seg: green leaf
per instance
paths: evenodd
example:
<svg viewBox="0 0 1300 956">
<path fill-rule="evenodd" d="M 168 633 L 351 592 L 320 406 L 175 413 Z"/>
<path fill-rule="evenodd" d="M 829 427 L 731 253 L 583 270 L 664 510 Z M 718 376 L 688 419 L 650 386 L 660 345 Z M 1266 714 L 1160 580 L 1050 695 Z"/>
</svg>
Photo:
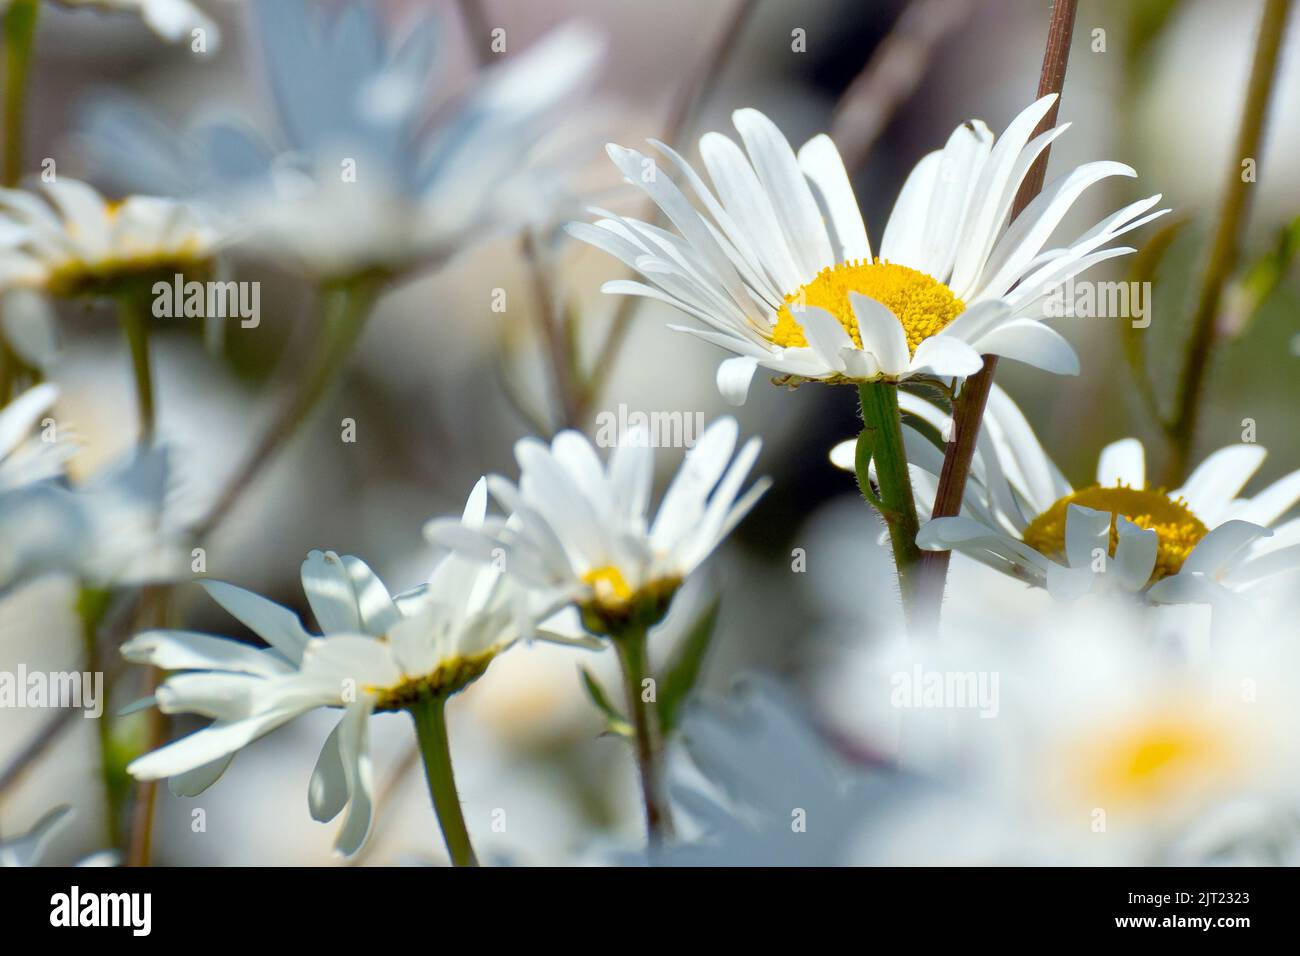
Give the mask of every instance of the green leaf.
<svg viewBox="0 0 1300 956">
<path fill-rule="evenodd" d="M 1285 278 L 1293 262 L 1300 253 L 1300 216 L 1281 229 L 1272 247 L 1243 270 L 1243 274 L 1230 285 L 1226 292 L 1223 310 L 1224 315 L 1222 326 L 1233 339 L 1244 335 L 1263 302 L 1273 293 Z"/>
<path fill-rule="evenodd" d="M 633 728 L 630 723 L 612 704 L 606 692 L 596 679 L 587 668 L 581 666 L 580 671 L 584 687 L 589 697 L 605 718 L 606 722 L 606 732 L 625 737 L 632 737 L 634 732 Z"/>
<path fill-rule="evenodd" d="M 662 735 L 666 735 L 673 729 L 680 714 L 681 705 L 689 695 L 697 682 L 704 658 L 714 634 L 720 606 L 720 598 L 715 598 L 694 624 L 678 650 L 674 660 L 669 665 L 659 686 L 657 703 Z"/>
</svg>

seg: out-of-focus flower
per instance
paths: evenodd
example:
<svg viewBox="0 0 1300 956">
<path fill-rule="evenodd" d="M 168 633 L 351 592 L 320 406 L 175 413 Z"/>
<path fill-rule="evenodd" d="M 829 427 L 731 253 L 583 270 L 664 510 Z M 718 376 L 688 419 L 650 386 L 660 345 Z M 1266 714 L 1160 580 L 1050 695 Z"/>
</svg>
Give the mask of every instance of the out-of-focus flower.
<svg viewBox="0 0 1300 956">
<path fill-rule="evenodd" d="M 511 517 L 493 519 L 477 530 L 437 518 L 424 529 L 430 539 L 488 561 L 499 561 L 508 575 L 579 606 L 586 629 L 600 635 L 616 634 L 629 624 L 650 625 L 661 619 L 684 579 L 712 553 L 771 485 L 767 478 L 757 480 L 742 496 L 741 487 L 758 456 L 762 441 L 751 437 L 733 460 L 739 425 L 730 417 L 714 421 L 687 453 L 651 524 L 648 515 L 653 474 L 653 453 L 644 428 L 625 432 L 604 466 L 588 438 L 575 431 L 560 432 L 550 445 L 532 437 L 516 442 L 515 453 L 521 474 L 518 485 L 497 474 L 487 478 L 489 490 Z"/>
<path fill-rule="evenodd" d="M 1133 437 L 1114 442 L 1101 451 L 1095 484 L 1074 490 L 1047 455 L 1014 401 L 996 387 L 990 398 L 961 515 L 930 520 L 918 532 L 918 545 L 929 550 L 953 549 L 1014 576 L 1045 587 L 1060 598 L 1075 598 L 1095 587 L 1142 595 L 1154 603 L 1232 603 L 1234 593 L 1247 592 L 1270 576 L 1300 569 L 1300 520 L 1287 521 L 1271 532 L 1270 526 L 1300 500 L 1300 471 L 1293 472 L 1252 497 L 1237 497 L 1267 454 L 1259 445 L 1243 444 L 1219 449 L 1196 468 L 1182 487 L 1169 491 L 1147 485 L 1143 445 Z M 942 452 L 916 431 L 909 429 L 908 458 L 923 475 L 916 496 L 926 517 L 942 462 Z M 910 396 L 905 407 L 942 429 L 946 417 L 942 410 Z M 832 461 L 852 471 L 852 443 L 843 443 L 832 451 Z"/>
<path fill-rule="evenodd" d="M 0 867 L 30 867 L 40 865 L 50 839 L 69 822 L 73 812 L 69 805 L 61 805 L 52 809 L 39 819 L 30 830 L 13 838 L 0 841 Z M 78 862 L 76 866 L 115 866 L 118 861 L 117 853 L 106 851 L 89 856 Z"/>
<path fill-rule="evenodd" d="M 191 36 L 195 30 L 202 30 L 205 36 L 204 48 L 209 52 L 216 49 L 220 39 L 220 32 L 215 22 L 204 13 L 197 4 L 188 0 L 53 0 L 57 5 L 75 9 L 90 9 L 107 12 L 120 12 L 138 15 L 149 28 L 162 39 L 174 43 Z M 0 2 L 0 8 L 7 6 L 7 2 Z"/>
<path fill-rule="evenodd" d="M 153 631 L 140 634 L 122 647 L 126 659 L 184 673 L 169 677 L 156 692 L 156 704 L 165 713 L 192 713 L 214 718 L 210 726 L 135 760 L 127 770 L 138 779 L 168 778 L 174 793 L 195 796 L 217 780 L 241 748 L 304 713 L 322 707 L 343 708 L 343 716 L 325 744 L 308 788 L 312 817 L 326 823 L 348 808 L 335 848 L 348 856 L 360 850 L 370 830 L 372 810 L 368 720 L 373 713 L 408 709 L 428 696 L 450 697 L 480 677 L 495 657 L 518 638 L 532 635 L 533 611 L 527 596 L 495 569 L 453 554 L 439 561 L 425 586 L 393 597 L 370 569 L 355 557 L 312 551 L 302 568 L 303 587 L 323 635 L 311 635 L 292 612 L 251 592 L 220 582 L 203 582 L 210 596 L 271 646 L 263 650 L 235 640 L 182 631 Z M 481 527 L 485 519 L 487 488 L 481 480 L 468 500 L 463 520 L 467 528 Z"/>
<path fill-rule="evenodd" d="M 650 850 L 650 863 L 671 866 L 830 865 L 848 863 L 855 832 L 865 824 L 870 813 L 884 813 L 884 800 L 894 799 L 881 773 L 875 780 L 861 768 L 854 768 L 834 753 L 786 693 L 769 680 L 750 678 L 737 683 L 728 697 L 693 700 L 683 718 L 680 737 L 691 763 L 670 764 L 669 790 L 678 809 L 693 821 L 698 831 L 693 837 Z"/>
<path fill-rule="evenodd" d="M 24 190 L 0 189 L 0 286 L 7 338 L 27 359 L 42 365 L 54 340 L 47 300 L 51 298 L 150 296 L 155 281 L 171 282 L 177 274 L 198 278 L 211 272 L 219 238 L 187 204 L 153 196 L 133 196 L 121 201 L 108 201 L 91 186 L 71 178 L 42 183 L 45 199 Z"/>
<path fill-rule="evenodd" d="M 919 803 L 888 826 L 877 827 L 861 851 L 876 862 L 954 862 L 952 833 L 966 833 L 966 844 L 979 846 L 982 832 L 995 836 L 983 862 L 1152 864 L 1204 863 L 1227 857 L 1268 863 L 1295 856 L 1300 847 L 1300 779 L 1297 774 L 1295 682 L 1300 675 L 1300 660 L 1281 627 L 1185 652 L 1168 624 L 1127 603 L 1094 596 L 1087 614 L 1045 616 L 1028 627 L 964 628 L 923 646 L 901 639 L 871 651 L 870 677 L 864 673 L 860 693 L 874 708 L 877 719 L 864 723 L 859 741 L 910 772 L 942 784 L 946 798 Z"/>
<path fill-rule="evenodd" d="M 601 43 L 589 29 L 575 25 L 559 28 L 517 57 L 487 69 L 471 87 L 430 114 L 428 88 L 434 65 L 439 18 L 425 12 L 398 38 L 373 4 L 349 3 L 332 17 L 307 0 L 262 0 L 251 5 L 279 120 L 279 136 L 265 136 L 244 122 L 212 122 L 179 139 L 139 107 L 114 99 L 93 105 L 86 121 L 88 150 L 105 175 L 149 177 L 127 185 L 200 196 L 237 225 L 250 249 L 288 261 L 317 279 L 342 281 L 364 275 L 394 276 L 446 259 L 483 234 L 545 218 L 558 198 L 568 199 L 563 171 L 544 147 L 600 59 Z"/>
<path fill-rule="evenodd" d="M 49 411 L 58 395 L 58 390 L 53 384 L 45 383 L 29 389 L 0 410 L 0 496 L 29 484 L 57 477 L 62 474 L 64 464 L 75 448 L 69 441 L 43 441 L 30 434 L 44 414 Z"/>
<path fill-rule="evenodd" d="M 1077 359 L 1066 341 L 1041 322 L 1045 298 L 1062 283 L 1098 262 L 1133 250 L 1103 246 L 1163 213 L 1148 213 L 1160 196 L 1140 200 L 1114 213 L 1066 246 L 1043 249 L 1059 222 L 1086 188 L 1107 177 L 1136 175 L 1130 167 L 1114 162 L 1088 163 L 1055 180 L 1008 226 L 1011 204 L 1034 161 L 1067 126 L 1029 137 L 1055 101 L 1054 94 L 1036 101 L 1013 120 L 997 143 L 985 124 L 975 119 L 956 128 L 943 150 L 930 153 L 915 166 L 898 197 L 875 258 L 845 167 L 831 139 L 819 134 L 796 153 L 774 124 L 758 110 L 742 109 L 732 116 L 749 155 L 723 134 L 706 133 L 699 145 L 717 197 L 679 154 L 663 143 L 654 143 L 682 173 L 708 215 L 701 214 L 649 157 L 611 143 L 608 153 L 630 183 L 642 188 L 681 232 L 677 236 L 638 220 L 611 214 L 593 224 L 571 224 L 571 234 L 610 253 L 643 275 L 650 284 L 620 279 L 604 284 L 605 292 L 646 296 L 667 302 L 709 327 L 680 329 L 737 354 L 718 367 L 718 388 L 734 404 L 743 404 L 754 372 L 761 366 L 781 374 L 789 384 L 811 379 L 830 383 L 964 377 L 981 368 L 981 353 L 1010 357 L 1058 373 L 1077 373 Z"/>
</svg>

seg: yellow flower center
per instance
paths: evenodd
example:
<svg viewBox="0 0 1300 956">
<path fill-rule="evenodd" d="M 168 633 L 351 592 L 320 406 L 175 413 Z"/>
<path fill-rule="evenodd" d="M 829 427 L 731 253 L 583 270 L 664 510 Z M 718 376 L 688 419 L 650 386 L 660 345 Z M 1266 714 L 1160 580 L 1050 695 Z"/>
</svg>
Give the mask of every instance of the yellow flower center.
<svg viewBox="0 0 1300 956">
<path fill-rule="evenodd" d="M 1209 530 L 1189 509 L 1182 499 L 1172 499 L 1162 491 L 1137 489 L 1120 485 L 1111 489 L 1095 485 L 1069 494 L 1056 502 L 1031 522 L 1024 531 L 1023 541 L 1044 555 L 1061 557 L 1065 555 L 1065 526 L 1069 506 L 1074 504 L 1112 514 L 1108 551 L 1113 558 L 1118 542 L 1117 516 L 1122 516 L 1142 528 L 1156 531 L 1158 539 L 1156 563 L 1149 584 L 1177 573 L 1188 555 Z"/>
<path fill-rule="evenodd" d="M 882 303 L 897 317 L 904 329 L 910 353 L 914 355 L 921 341 L 938 333 L 965 310 L 965 305 L 946 285 L 915 269 L 878 260 L 873 262 L 851 261 L 823 269 L 814 279 L 786 298 L 786 302 L 778 309 L 776 324 L 771 333 L 774 344 L 784 347 L 805 347 L 807 343 L 802 327 L 795 317 L 803 308 L 811 306 L 826 310 L 836 318 L 859 349 L 862 342 L 848 293 L 856 292 Z"/>
<path fill-rule="evenodd" d="M 609 565 L 588 571 L 583 577 L 584 582 L 591 586 L 597 603 L 606 607 L 614 607 L 623 605 L 630 601 L 634 593 L 619 569 L 613 565 Z"/>
<path fill-rule="evenodd" d="M 1102 805 L 1163 805 L 1167 799 L 1189 796 L 1212 787 L 1215 781 L 1232 777 L 1237 756 L 1231 741 L 1214 721 L 1203 719 L 1179 706 L 1177 711 L 1150 713 L 1132 725 L 1098 731 L 1099 738 L 1083 746 L 1075 755 L 1088 800 Z"/>
</svg>

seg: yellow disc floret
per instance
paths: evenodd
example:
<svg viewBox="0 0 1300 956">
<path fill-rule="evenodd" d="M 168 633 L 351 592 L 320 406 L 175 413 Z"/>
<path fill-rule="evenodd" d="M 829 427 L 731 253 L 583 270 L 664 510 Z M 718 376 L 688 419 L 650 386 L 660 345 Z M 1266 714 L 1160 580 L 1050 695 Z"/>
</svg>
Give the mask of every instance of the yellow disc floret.
<svg viewBox="0 0 1300 956">
<path fill-rule="evenodd" d="M 946 285 L 915 269 L 878 260 L 873 262 L 851 261 L 823 269 L 814 279 L 786 298 L 786 302 L 778 310 L 772 337 L 774 344 L 784 347 L 805 347 L 807 342 L 797 317 L 801 309 L 810 306 L 824 309 L 837 319 L 858 347 L 862 344 L 857 322 L 849 298 L 849 293 L 856 292 L 882 303 L 897 317 L 904 329 L 910 353 L 914 354 L 921 341 L 938 333 L 964 311 L 965 305 Z"/>
<path fill-rule="evenodd" d="M 1065 528 L 1069 505 L 1077 505 L 1112 514 L 1108 552 L 1114 556 L 1118 541 L 1117 516 L 1122 516 L 1142 528 L 1156 531 L 1158 541 L 1156 562 L 1149 584 L 1177 573 L 1190 552 L 1209 530 L 1189 509 L 1182 499 L 1172 499 L 1162 491 L 1136 489 L 1121 485 L 1109 488 L 1095 485 L 1072 493 L 1057 501 L 1028 525 L 1023 534 L 1024 542 L 1047 556 L 1065 556 Z"/>
</svg>

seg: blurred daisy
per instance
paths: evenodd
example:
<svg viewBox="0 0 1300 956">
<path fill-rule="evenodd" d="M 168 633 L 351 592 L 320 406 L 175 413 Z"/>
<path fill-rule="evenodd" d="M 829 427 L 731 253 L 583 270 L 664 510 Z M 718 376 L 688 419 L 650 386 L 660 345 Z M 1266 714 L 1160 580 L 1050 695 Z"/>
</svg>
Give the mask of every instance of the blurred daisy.
<svg viewBox="0 0 1300 956">
<path fill-rule="evenodd" d="M 65 462 L 76 447 L 66 440 L 46 440 L 33 436 L 32 431 L 51 409 L 59 391 L 53 384 L 45 383 L 29 389 L 0 409 L 0 495 L 32 483 L 61 476 Z"/>
<path fill-rule="evenodd" d="M 699 146 L 717 197 L 678 152 L 655 142 L 686 180 L 707 214 L 701 213 L 649 157 L 611 143 L 606 150 L 628 181 L 645 191 L 681 234 L 612 213 L 593 224 L 572 223 L 570 233 L 618 258 L 648 281 L 608 281 L 605 292 L 644 296 L 667 302 L 709 327 L 680 329 L 737 354 L 718 367 L 718 388 L 729 401 L 741 405 L 758 366 L 778 373 L 787 383 L 899 381 L 918 376 L 959 379 L 980 369 L 982 354 L 1000 355 L 1058 373 L 1077 374 L 1077 359 L 1065 340 L 1041 323 L 1045 299 L 1055 288 L 1096 263 L 1133 250 L 1105 247 L 1114 239 L 1156 217 L 1157 195 L 1128 205 L 1066 245 L 1044 248 L 1062 218 L 1086 188 L 1109 176 L 1135 176 L 1133 169 L 1115 162 L 1090 162 L 1055 180 L 1009 225 L 1012 202 L 1034 161 L 1067 126 L 1029 137 L 1056 100 L 1050 94 L 1017 115 L 997 142 L 984 124 L 975 119 L 955 129 L 943 150 L 930 153 L 915 166 L 899 194 L 875 256 L 843 162 L 828 136 L 815 136 L 796 153 L 771 120 L 755 109 L 740 109 L 732 117 L 749 156 L 724 134 L 707 133 Z"/>
<path fill-rule="evenodd" d="M 441 519 L 426 524 L 426 535 L 432 540 L 500 564 L 507 573 L 527 585 L 577 605 L 588 630 L 601 635 L 619 634 L 629 626 L 647 626 L 661 620 L 678 588 L 753 507 L 771 483 L 762 477 L 741 495 L 741 487 L 758 456 L 762 441 L 751 437 L 733 458 L 738 436 L 738 423 L 728 416 L 712 423 L 689 452 L 667 491 L 652 523 L 648 515 L 653 475 L 653 453 L 645 431 L 627 431 L 604 465 L 586 437 L 575 431 L 562 431 L 550 444 L 528 437 L 515 444 L 515 455 L 521 472 L 518 485 L 496 474 L 486 479 L 492 495 L 512 517 L 490 520 L 478 529 Z"/>
<path fill-rule="evenodd" d="M 236 640 L 183 631 L 149 631 L 136 636 L 122 648 L 126 659 L 181 673 L 169 677 L 157 690 L 155 702 L 164 713 L 190 713 L 213 718 L 212 725 L 136 760 L 127 769 L 138 779 L 167 778 L 174 793 L 193 796 L 215 783 L 241 748 L 302 714 L 320 707 L 343 708 L 342 718 L 326 742 L 309 785 L 309 805 L 313 818 L 325 823 L 348 809 L 335 848 L 349 856 L 363 845 L 372 824 L 372 775 L 368 744 L 368 719 L 373 713 L 415 709 L 430 698 L 444 700 L 480 678 L 495 656 L 532 630 L 527 598 L 494 569 L 452 554 L 438 563 L 425 586 L 394 596 L 359 558 L 313 551 L 302 566 L 302 585 L 322 634 L 310 634 L 292 612 L 249 591 L 216 581 L 202 582 L 209 595 L 270 645 L 263 650 Z M 481 480 L 467 503 L 463 520 L 468 528 L 480 527 L 485 519 L 486 487 Z"/>
<path fill-rule="evenodd" d="M 53 0 L 57 5 L 77 9 L 92 9 L 102 11 L 132 13 L 138 15 L 149 28 L 162 39 L 172 42 L 190 38 L 195 30 L 202 30 L 206 36 L 206 47 L 208 51 L 215 49 L 220 39 L 220 32 L 216 24 L 192 0 Z"/>
<path fill-rule="evenodd" d="M 268 76 L 279 129 L 272 136 L 239 119 L 207 120 L 180 136 L 137 104 L 117 98 L 93 102 L 84 119 L 84 145 L 98 171 L 128 187 L 200 198 L 238 227 L 247 249 L 285 261 L 317 280 L 343 281 L 364 276 L 394 277 L 445 260 L 479 237 L 549 216 L 557 203 L 570 204 L 571 161 L 550 144 L 599 62 L 602 43 L 592 31 L 577 24 L 558 28 L 525 51 L 483 71 L 469 86 L 431 110 L 442 20 L 423 7 L 396 30 L 373 3 L 350 2 L 333 11 L 308 0 L 261 0 L 250 5 L 262 54 L 257 67 Z"/>
<path fill-rule="evenodd" d="M 1152 626 L 1161 619 L 1138 615 L 1132 606 L 1095 598 L 1087 615 L 1047 615 L 1029 627 L 965 629 L 924 646 L 901 639 L 873 650 L 875 676 L 863 677 L 859 693 L 874 704 L 880 719 L 865 726 L 862 742 L 897 761 L 900 767 L 946 787 L 954 799 L 916 805 L 891 826 L 878 828 L 868 852 L 877 862 L 952 863 L 956 833 L 972 844 L 990 834 L 999 835 L 983 862 L 1151 865 L 1222 862 L 1227 857 L 1273 864 L 1300 851 L 1295 742 L 1297 655 L 1279 626 L 1266 635 L 1244 633 L 1190 655 L 1173 652 L 1175 635 Z M 963 694 L 987 677 L 997 719 L 985 719 Z"/>
<path fill-rule="evenodd" d="M 68 805 L 60 805 L 50 810 L 35 823 L 30 830 L 12 838 L 0 839 L 0 867 L 29 867 L 42 865 L 45 853 L 52 838 L 70 822 L 74 810 Z M 78 867 L 97 866 L 115 866 L 119 859 L 114 851 L 104 851 L 85 858 L 77 863 Z"/>
<path fill-rule="evenodd" d="M 1142 444 L 1132 437 L 1107 445 L 1099 459 L 1094 483 L 1074 489 L 1043 450 L 1024 417 L 1005 392 L 993 388 L 960 516 L 934 519 L 923 524 L 916 540 L 923 549 L 957 551 L 1069 600 L 1098 587 L 1139 594 L 1156 603 L 1233 603 L 1235 593 L 1247 593 L 1270 576 L 1300 569 L 1300 519 L 1269 528 L 1300 499 L 1300 471 L 1289 474 L 1252 497 L 1237 496 L 1265 459 L 1265 449 L 1251 444 L 1228 446 L 1207 457 L 1180 488 L 1169 490 L 1148 485 Z M 915 465 L 916 493 L 924 521 L 942 466 L 942 451 L 914 430 L 908 429 L 908 459 Z M 903 407 L 942 429 L 946 416 L 940 409 L 909 396 Z M 851 442 L 834 449 L 831 460 L 852 469 Z"/>
</svg>

